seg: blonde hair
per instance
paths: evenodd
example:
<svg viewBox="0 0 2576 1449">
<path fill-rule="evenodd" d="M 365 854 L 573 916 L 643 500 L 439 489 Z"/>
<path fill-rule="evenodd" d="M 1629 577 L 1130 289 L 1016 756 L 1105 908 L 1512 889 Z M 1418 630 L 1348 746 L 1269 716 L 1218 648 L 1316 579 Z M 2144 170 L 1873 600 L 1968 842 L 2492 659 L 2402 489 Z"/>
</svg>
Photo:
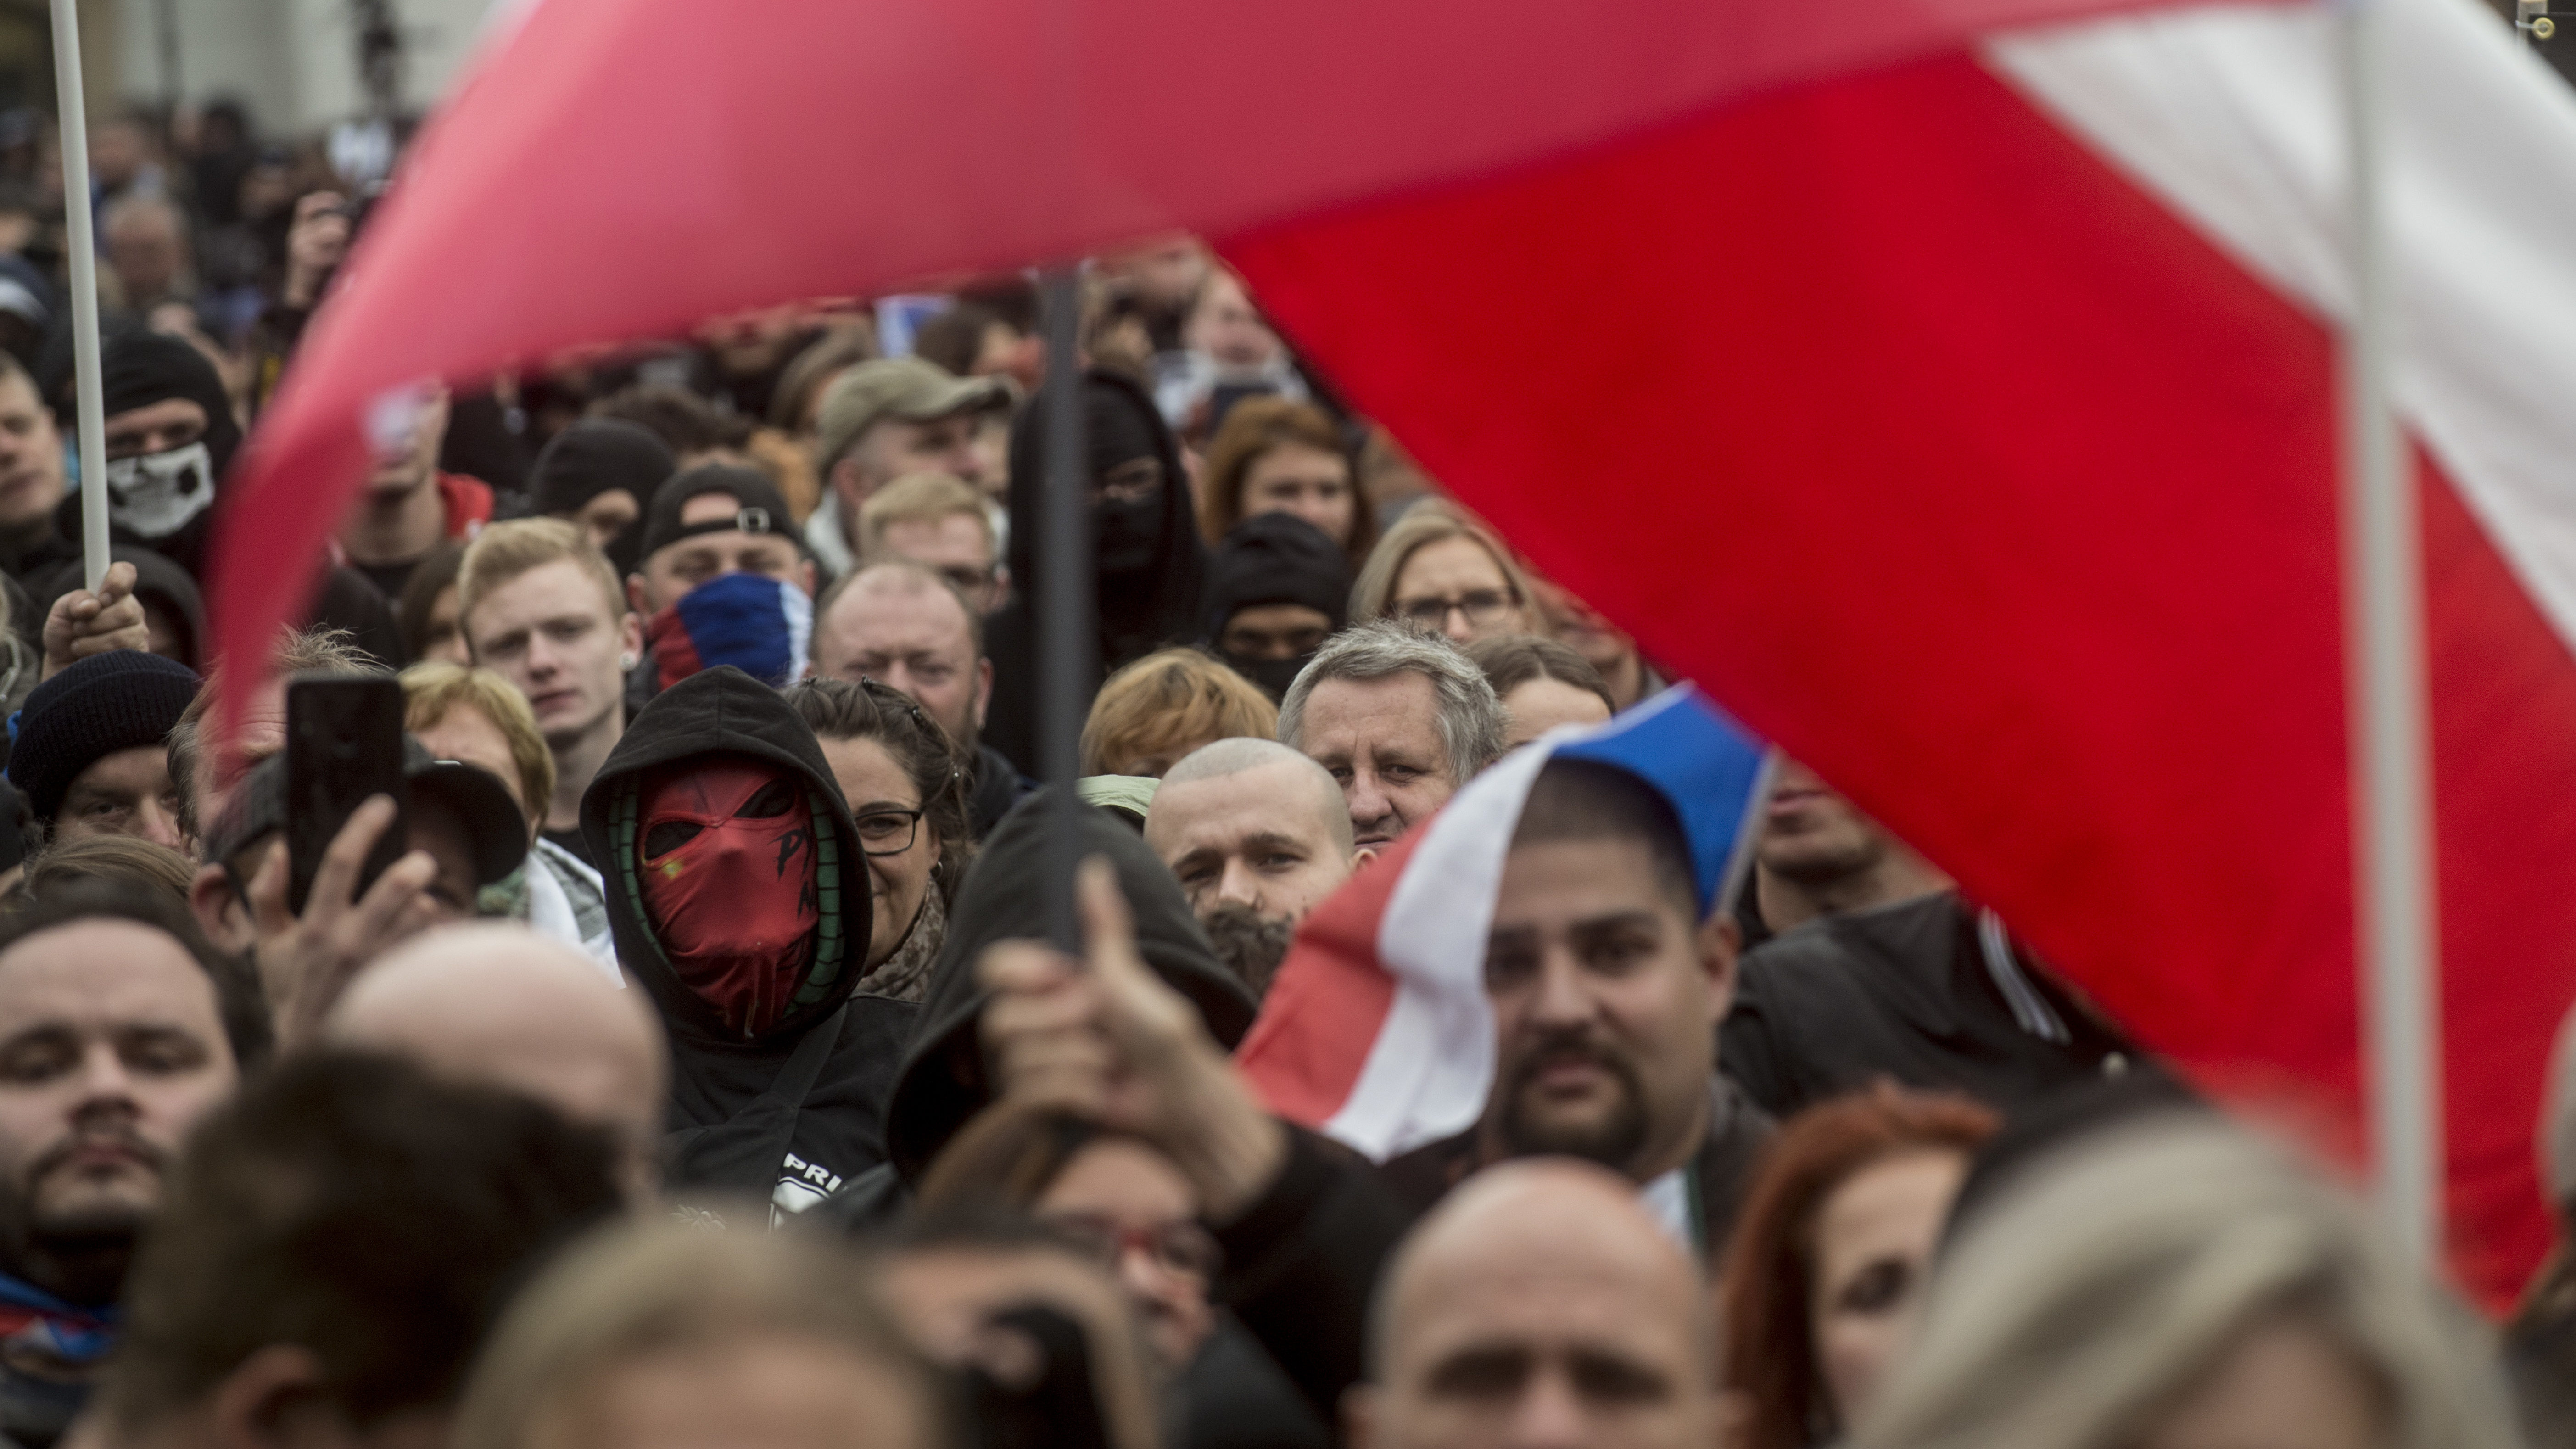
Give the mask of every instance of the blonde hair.
<svg viewBox="0 0 2576 1449">
<path fill-rule="evenodd" d="M 2169 1112 L 2062 1147 L 2030 1164 L 1986 1207 L 1972 1210 L 1935 1277 L 1913 1348 L 1857 1427 L 1853 1449 L 2115 1449 L 2133 1443 L 2249 1331 L 2283 1320 L 2321 1332 L 2380 1393 L 2388 1449 L 2510 1449 L 2516 1439 L 2479 1324 L 2395 1250 L 2357 1202 L 2271 1145 L 2216 1118 Z"/>
<path fill-rule="evenodd" d="M 1223 663 L 1191 648 L 1168 648 L 1140 658 L 1112 675 L 1097 693 L 1080 738 L 1081 769 L 1086 776 L 1109 773 L 1109 763 L 1144 756 L 1163 756 L 1167 767 L 1191 751 L 1221 738 L 1275 738 L 1279 711 L 1263 692 Z"/>
<path fill-rule="evenodd" d="M 1534 609 L 1536 598 L 1530 579 L 1513 554 L 1487 526 L 1444 498 L 1426 498 L 1408 508 L 1377 542 L 1359 572 L 1350 599 L 1349 621 L 1356 624 L 1388 617 L 1398 579 L 1410 557 L 1428 544 L 1464 536 L 1490 554 L 1519 607 Z"/>
<path fill-rule="evenodd" d="M 604 1231 L 575 1246 L 519 1297 L 486 1342 L 467 1383 L 450 1442 L 460 1449 L 516 1449 L 575 1440 L 564 1421 L 604 1374 L 649 1354 L 722 1345 L 761 1332 L 799 1336 L 839 1346 L 880 1366 L 912 1392 L 922 1449 L 948 1442 L 940 1381 L 879 1307 L 863 1265 L 842 1247 L 817 1235 L 685 1227 L 668 1221 L 641 1221 Z"/>
<path fill-rule="evenodd" d="M 630 611 L 614 566 L 573 522 L 550 518 L 527 518 L 496 523 L 486 526 L 468 547 L 458 572 L 458 619 L 462 628 L 477 606 L 490 592 L 539 567 L 567 559 L 580 565 L 600 585 L 612 624 Z"/>
<path fill-rule="evenodd" d="M 935 523 L 954 514 L 970 517 L 977 523 L 989 548 L 996 543 L 992 520 L 982 494 L 950 474 L 925 472 L 903 475 L 874 492 L 861 507 L 858 532 L 863 556 L 873 557 L 883 550 L 886 530 L 896 523 Z"/>
<path fill-rule="evenodd" d="M 503 676 L 486 668 L 469 668 L 445 661 L 426 661 L 405 669 L 399 677 L 405 696 L 405 730 L 416 734 L 435 725 L 461 706 L 480 712 L 501 732 L 508 746 L 528 815 L 541 821 L 553 800 L 556 766 L 524 695 Z"/>
</svg>

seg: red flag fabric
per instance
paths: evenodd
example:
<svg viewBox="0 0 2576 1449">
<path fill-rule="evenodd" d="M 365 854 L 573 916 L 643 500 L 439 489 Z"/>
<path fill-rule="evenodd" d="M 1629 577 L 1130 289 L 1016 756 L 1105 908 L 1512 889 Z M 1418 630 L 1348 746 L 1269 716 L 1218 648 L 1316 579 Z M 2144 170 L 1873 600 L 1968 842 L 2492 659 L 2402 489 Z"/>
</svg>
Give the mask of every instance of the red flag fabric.
<svg viewBox="0 0 2576 1449">
<path fill-rule="evenodd" d="M 540 0 L 427 132 L 231 483 L 212 588 L 220 641 L 239 654 L 266 638 L 361 469 L 367 420 L 397 422 L 414 383 L 468 377 L 569 345 L 669 333 L 707 315 L 1054 257 L 1166 228 L 1209 234 L 1323 371 L 1538 563 L 1932 855 L 2142 1036 L 2212 1082 L 2295 1081 L 2360 1140 L 2330 336 L 2350 297 L 2334 225 L 2340 156 L 2326 12 L 2266 5 L 2030 25 L 2125 6 L 2040 0 L 1916 0 L 1853 15 L 1797 1 L 1252 6 L 776 2 L 753 24 L 717 0 Z M 2576 984 L 2576 675 L 2576 511 L 2557 499 L 2576 430 L 2576 278 L 2576 104 L 2470 0 L 2389 0 L 2400 31 L 2395 212 L 2407 310 L 2398 393 L 2420 453 L 2426 514 L 2453 1261 L 2491 1299 L 2511 1292 L 2546 1236 L 2529 1135 L 2550 1030 Z"/>
</svg>

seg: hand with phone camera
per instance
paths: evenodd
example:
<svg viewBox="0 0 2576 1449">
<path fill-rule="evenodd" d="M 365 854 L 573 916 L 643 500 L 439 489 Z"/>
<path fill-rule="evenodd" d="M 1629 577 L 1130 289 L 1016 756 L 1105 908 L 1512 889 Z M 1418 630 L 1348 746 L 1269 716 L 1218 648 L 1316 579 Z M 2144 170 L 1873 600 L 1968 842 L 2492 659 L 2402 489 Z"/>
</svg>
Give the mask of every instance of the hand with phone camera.
<svg viewBox="0 0 2576 1449">
<path fill-rule="evenodd" d="M 391 677 L 300 676 L 288 682 L 284 836 L 249 886 L 258 960 L 282 1045 L 306 1041 L 355 974 L 392 945 L 435 924 L 445 914 L 432 890 L 438 867 L 429 853 L 410 849 L 400 683 Z"/>
<path fill-rule="evenodd" d="M 147 650 L 149 639 L 144 609 L 134 594 L 137 572 L 132 562 L 115 562 L 109 566 L 98 590 L 74 589 L 54 602 L 42 626 L 43 660 L 40 674 L 47 678 L 90 656 L 122 649 Z"/>
<path fill-rule="evenodd" d="M 408 850 L 360 890 L 363 869 L 386 832 L 400 827 L 398 812 L 389 796 L 368 797 L 348 818 L 322 856 L 301 914 L 288 906 L 291 869 L 287 841 L 278 841 L 248 887 L 255 932 L 255 956 L 276 1024 L 280 1047 L 291 1049 L 312 1040 L 330 1006 L 367 964 L 396 944 L 436 924 L 442 913 L 430 890 L 438 872 L 435 860 L 426 851 Z"/>
</svg>

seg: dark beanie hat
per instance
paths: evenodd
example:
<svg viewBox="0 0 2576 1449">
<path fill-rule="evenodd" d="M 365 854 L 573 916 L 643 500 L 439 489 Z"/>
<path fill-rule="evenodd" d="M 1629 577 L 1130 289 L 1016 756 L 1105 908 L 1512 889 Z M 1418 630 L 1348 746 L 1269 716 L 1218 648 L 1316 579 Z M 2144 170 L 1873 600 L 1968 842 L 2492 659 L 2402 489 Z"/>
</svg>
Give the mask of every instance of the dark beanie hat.
<svg viewBox="0 0 2576 1449">
<path fill-rule="evenodd" d="M 638 424 L 618 419 L 585 419 L 571 424 L 549 441 L 534 462 L 528 486 L 535 512 L 561 516 L 575 513 L 601 492 L 622 488 L 632 494 L 641 509 L 677 468 L 676 455 L 662 438 Z"/>
<path fill-rule="evenodd" d="M 110 417 L 178 397 L 195 402 L 204 410 L 208 422 L 203 436 L 219 484 L 241 440 L 229 396 L 212 363 L 192 345 L 177 338 L 148 331 L 131 331 L 115 336 L 101 346 L 101 392 L 104 415 Z M 67 380 L 59 416 L 70 419 L 73 388 Z"/>
<path fill-rule="evenodd" d="M 125 749 L 161 744 L 195 697 L 200 683 L 196 674 L 180 663 L 139 651 L 121 650 L 85 658 L 42 683 L 28 696 L 21 711 L 7 774 L 40 822 L 53 819 L 72 781 L 99 758 Z"/>
<path fill-rule="evenodd" d="M 1344 627 L 1351 581 L 1347 555 L 1320 530 L 1291 514 L 1273 511 L 1252 516 L 1236 525 L 1210 555 L 1205 588 L 1205 640 L 1214 643 L 1235 611 L 1259 604 L 1288 603 L 1308 606 L 1326 614 L 1334 631 Z"/>
<path fill-rule="evenodd" d="M 672 476 L 650 500 L 645 521 L 641 555 L 645 560 L 667 545 L 702 533 L 737 531 L 783 537 L 804 551 L 803 539 L 781 493 L 764 472 L 739 465 L 706 462 Z M 738 505 L 735 516 L 686 525 L 680 521 L 687 501 L 709 493 L 729 494 Z"/>
</svg>

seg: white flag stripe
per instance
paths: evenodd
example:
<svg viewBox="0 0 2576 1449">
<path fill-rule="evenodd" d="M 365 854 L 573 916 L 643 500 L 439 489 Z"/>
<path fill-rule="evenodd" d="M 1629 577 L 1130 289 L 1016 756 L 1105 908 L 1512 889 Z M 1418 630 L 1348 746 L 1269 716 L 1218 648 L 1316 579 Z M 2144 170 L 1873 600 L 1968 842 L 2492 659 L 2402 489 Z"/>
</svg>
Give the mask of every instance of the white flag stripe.
<svg viewBox="0 0 2576 1449">
<path fill-rule="evenodd" d="M 2396 390 L 2405 417 L 2563 639 L 2576 641 L 2576 361 L 2576 270 L 2543 245 L 2576 232 L 2576 96 L 2476 0 L 2381 0 L 2388 8 L 2392 138 L 2389 212 L 2401 295 Z M 2322 6 L 2225 6 L 2069 25 L 1989 43 L 1987 65 L 2253 273 L 2327 321 L 2349 316 L 2353 291 L 2343 237 L 2343 126 L 2334 52 L 2336 13 Z"/>
</svg>

